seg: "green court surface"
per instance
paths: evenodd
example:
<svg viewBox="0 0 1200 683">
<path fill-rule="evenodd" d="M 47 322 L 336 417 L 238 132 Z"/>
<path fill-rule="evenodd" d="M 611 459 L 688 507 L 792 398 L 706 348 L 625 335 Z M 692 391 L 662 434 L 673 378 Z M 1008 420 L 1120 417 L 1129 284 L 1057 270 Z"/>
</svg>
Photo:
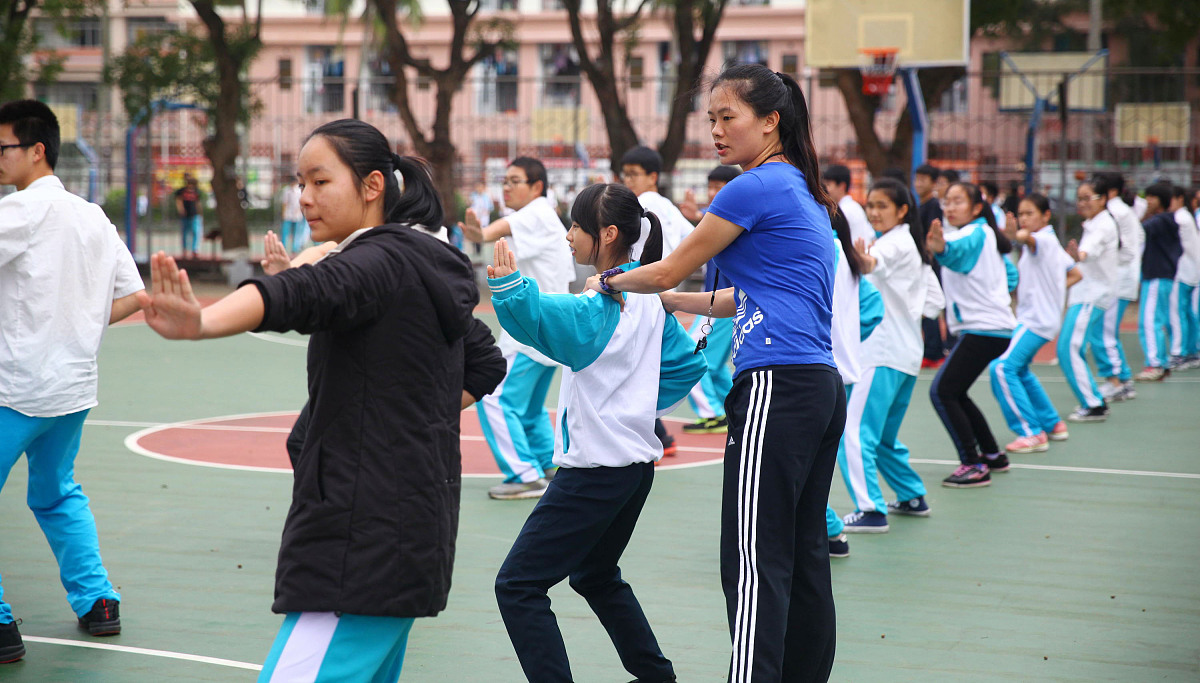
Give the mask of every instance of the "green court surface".
<svg viewBox="0 0 1200 683">
<path fill-rule="evenodd" d="M 928 402 L 929 373 L 922 374 L 902 434 L 930 491 L 931 518 L 894 518 L 889 534 L 850 537 L 852 556 L 832 563 L 839 621 L 834 681 L 1199 681 L 1200 673 L 1200 370 L 1139 389 L 1138 399 L 1117 406 L 1105 424 L 1071 425 L 1071 439 L 1043 454 L 1013 456 L 1014 468 L 985 489 L 951 490 L 937 484 L 954 468 L 954 450 Z M 76 470 L 97 516 L 105 564 L 122 595 L 123 634 L 109 639 L 89 639 L 78 630 L 58 580 L 55 561 L 24 501 L 26 466 L 18 462 L 0 498 L 0 564 L 5 596 L 22 622 L 28 653 L 24 661 L 0 667 L 2 682 L 252 681 L 282 620 L 270 612 L 276 551 L 292 485 L 289 474 L 219 469 L 146 458 L 125 447 L 125 437 L 150 425 L 236 414 L 297 410 L 304 401 L 304 352 L 301 336 L 266 339 L 249 335 L 202 343 L 165 342 L 138 323 L 110 329 L 101 356 L 101 404 L 91 412 Z M 729 647 L 717 562 L 720 466 L 659 470 L 651 496 L 622 565 L 682 683 L 724 681 Z M 464 478 L 457 562 L 449 608 L 438 618 L 419 620 L 413 630 L 402 680 L 450 682 L 514 682 L 524 680 L 495 606 L 493 577 L 533 503 L 489 501 L 485 491 L 496 479 Z M 579 683 L 628 681 L 600 623 L 564 582 L 551 593 Z M 972 390 L 1002 442 L 1011 438 L 984 378 Z M 1036 369 L 1063 415 L 1075 404 L 1056 367 Z M 830 499 L 842 515 L 852 510 L 839 474 Z M 1137 355 L 1137 338 L 1126 334 L 1126 349 Z"/>
</svg>

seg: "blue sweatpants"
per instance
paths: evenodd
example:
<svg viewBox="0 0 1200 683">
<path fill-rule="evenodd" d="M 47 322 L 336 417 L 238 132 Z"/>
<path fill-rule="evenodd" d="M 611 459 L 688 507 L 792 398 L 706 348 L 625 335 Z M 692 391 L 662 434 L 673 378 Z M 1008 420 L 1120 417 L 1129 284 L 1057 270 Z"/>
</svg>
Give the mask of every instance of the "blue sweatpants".
<svg viewBox="0 0 1200 683">
<path fill-rule="evenodd" d="M 708 341 L 704 353 L 708 366 L 707 371 L 689 394 L 688 399 L 692 408 L 700 418 L 725 417 L 724 402 L 732 386 L 732 377 L 728 365 L 732 348 L 733 318 L 714 318 L 710 319 L 706 316 L 696 316 L 689 330 L 691 337 L 697 341 L 703 336 L 702 327 L 711 320 L 712 328 L 707 337 Z"/>
<path fill-rule="evenodd" d="M 841 534 L 844 529 L 844 523 L 840 516 L 831 507 L 827 505 L 826 516 L 827 529 L 829 538 L 834 538 Z"/>
<path fill-rule="evenodd" d="M 1177 281 L 1175 280 L 1171 295 L 1169 320 L 1171 325 L 1171 356 L 1186 357 L 1200 353 L 1200 288 Z"/>
<path fill-rule="evenodd" d="M 330 683 L 348 681 L 359 683 L 396 683 L 400 676 L 408 638 L 414 619 L 410 618 L 356 615 L 333 612 L 287 613 L 260 674 L 257 683 Z"/>
<path fill-rule="evenodd" d="M 508 373 L 497 388 L 478 403 L 477 410 L 483 433 L 506 482 L 532 482 L 544 476 L 546 469 L 553 466 L 554 439 L 553 426 L 544 404 L 557 366 L 546 366 L 538 363 L 521 352 L 506 355 Z"/>
<path fill-rule="evenodd" d="M 303 249 L 309 238 L 309 229 L 306 221 L 302 220 L 298 220 L 294 221 L 284 220 L 281 225 L 281 241 L 283 245 L 289 252 L 293 256 Z"/>
<path fill-rule="evenodd" d="M 1058 414 L 1041 384 L 1030 368 L 1034 356 L 1049 340 L 1035 334 L 1021 323 L 1016 329 L 1007 350 L 989 365 L 991 386 L 1009 427 L 1018 435 L 1030 437 L 1052 430 L 1059 420 Z"/>
<path fill-rule="evenodd" d="M 120 600 L 101 561 L 95 520 L 89 506 L 89 501 L 73 478 L 74 462 L 79 450 L 83 426 L 88 410 L 51 418 L 30 417 L 6 407 L 0 407 L 0 490 L 20 455 L 25 453 L 28 463 L 27 502 L 50 545 L 59 565 L 60 577 L 72 609 L 78 617 L 87 614 L 98 599 Z M 0 624 L 14 621 L 9 605 L 3 601 L 3 590 L 0 586 Z"/>
<path fill-rule="evenodd" d="M 1088 341 L 1096 363 L 1097 375 L 1102 378 L 1116 377 L 1123 382 L 1130 380 L 1132 376 L 1119 335 L 1119 327 L 1130 301 L 1123 299 L 1117 299 L 1114 305 L 1102 311 L 1102 317 L 1098 324 L 1093 324 L 1088 331 Z"/>
<path fill-rule="evenodd" d="M 1145 367 L 1166 368 L 1169 354 L 1168 335 L 1170 304 L 1170 297 L 1173 286 L 1173 280 L 1158 278 L 1142 281 L 1139 314 L 1139 337 L 1145 357 Z"/>
<path fill-rule="evenodd" d="M 1094 332 L 1103 326 L 1105 318 L 1105 310 L 1088 303 L 1072 305 L 1068 307 L 1057 345 L 1057 355 L 1059 363 L 1068 385 L 1072 390 L 1083 407 L 1092 408 L 1104 405 L 1104 400 L 1101 395 L 1086 359 L 1087 346 L 1101 343 L 1101 335 Z M 1093 354 L 1098 357 L 1103 355 L 1103 350 L 1093 349 Z"/>
<path fill-rule="evenodd" d="M 199 251 L 199 245 L 201 244 L 203 236 L 202 231 L 202 216 L 198 213 L 196 216 L 188 217 L 181 217 L 181 231 L 183 250 L 185 254 L 195 253 Z"/>
<path fill-rule="evenodd" d="M 898 438 L 898 432 L 910 402 L 917 377 L 886 367 L 867 367 L 858 382 L 848 388 L 847 416 L 845 428 L 838 452 L 838 462 L 846 484 L 857 510 L 888 513 L 879 482 L 880 475 L 895 492 L 899 500 L 911 500 L 927 494 L 922 480 L 909 463 L 909 450 Z"/>
</svg>

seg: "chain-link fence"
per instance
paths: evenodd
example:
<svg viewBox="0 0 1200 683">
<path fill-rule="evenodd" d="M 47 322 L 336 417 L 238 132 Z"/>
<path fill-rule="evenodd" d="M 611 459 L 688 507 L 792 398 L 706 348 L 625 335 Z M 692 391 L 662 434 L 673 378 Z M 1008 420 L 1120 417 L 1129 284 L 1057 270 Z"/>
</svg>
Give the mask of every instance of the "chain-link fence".
<svg viewBox="0 0 1200 683">
<path fill-rule="evenodd" d="M 1078 175 L 1100 168 L 1119 169 L 1139 188 L 1159 177 L 1190 186 L 1200 184 L 1200 69 L 1142 70 L 1114 68 L 1085 74 L 1099 90 L 1101 107 L 1093 112 L 1070 112 L 1065 124 L 1053 110 L 1042 115 L 1033 146 L 1033 188 L 1057 197 L 1064 178 L 1070 187 Z M 563 201 L 584 185 L 609 176 L 609 152 L 603 112 L 614 103 L 600 103 L 585 78 L 532 79 L 502 76 L 468 81 L 454 97 L 449 129 L 458 154 L 457 182 L 465 197 L 480 182 L 499 199 L 498 180 L 510 158 L 525 154 L 543 159 L 549 169 L 551 186 Z M 187 170 L 206 180 L 211 174 L 201 144 L 209 123 L 203 111 L 184 109 L 160 114 L 131 134 L 123 117 L 81 113 L 78 129 L 91 160 L 67 140 L 60 171 L 72 189 L 104 203 L 118 226 L 124 221 L 126 178 L 131 175 L 136 198 L 128 204 L 139 214 L 139 222 L 169 233 L 175 230 L 173 193 Z M 377 126 L 401 153 L 416 151 L 392 102 L 392 80 L 294 79 L 253 82 L 252 91 L 261 103 L 259 114 L 244 128 L 239 169 L 245 182 L 253 227 L 260 231 L 279 221 L 275 203 L 282 184 L 290 181 L 297 152 L 307 134 L 321 122 L 354 115 Z M 970 72 L 951 86 L 929 112 L 928 159 L 938 167 L 955 169 L 976 180 L 993 180 L 1003 188 L 1025 182 L 1031 110 L 1002 101 L 1000 70 Z M 864 181 L 861 151 L 841 93 L 830 79 L 815 75 L 799 79 L 809 98 L 816 142 L 822 160 L 848 162 Z M 623 104 L 642 141 L 654 145 L 666 134 L 673 81 L 643 77 L 622 82 Z M 716 163 L 700 92 L 687 118 L 685 145 L 673 176 L 664 181 L 678 200 L 689 187 L 703 196 L 706 174 Z M 875 129 L 882 143 L 890 146 L 906 100 L 898 81 L 875 114 Z M 425 79 L 410 84 L 414 115 L 427 132 L 433 122 L 436 87 Z M 1041 74 L 1040 82 L 1057 82 L 1070 74 Z"/>
</svg>

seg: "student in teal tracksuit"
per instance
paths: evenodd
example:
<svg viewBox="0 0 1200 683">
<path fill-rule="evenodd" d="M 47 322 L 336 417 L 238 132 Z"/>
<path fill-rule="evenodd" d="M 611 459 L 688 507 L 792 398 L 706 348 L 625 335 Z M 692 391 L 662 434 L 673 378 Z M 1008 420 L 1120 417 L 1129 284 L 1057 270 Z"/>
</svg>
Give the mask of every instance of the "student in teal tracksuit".
<svg viewBox="0 0 1200 683">
<path fill-rule="evenodd" d="M 563 641 L 546 592 L 564 579 L 585 598 L 609 634 L 625 668 L 640 681 L 663 683 L 676 680 L 672 664 L 663 654 L 631 588 L 622 578 L 618 564 L 652 486 L 655 464 L 664 453 L 654 429 L 655 417 L 681 401 L 707 368 L 704 359 L 678 321 L 666 312 L 657 295 L 627 294 L 622 301 L 590 291 L 577 295 L 540 293 L 536 281 L 522 277 L 506 242 L 500 241 L 488 274 L 493 304 L 501 324 L 512 336 L 565 365 L 558 407 L 554 463 L 560 469 L 525 524 L 497 576 L 495 588 L 500 611 L 524 673 L 530 681 L 571 681 L 572 677 Z M 622 185 L 592 185 L 581 192 L 572 209 L 573 224 L 567 238 L 578 263 L 596 266 L 606 277 L 641 265 L 629 260 L 645 217 L 652 226 L 641 255 L 645 261 L 657 261 L 662 251 L 662 230 L 656 215 L 642 209 L 634 193 Z"/>
<path fill-rule="evenodd" d="M 851 241 L 851 230 L 847 217 L 840 211 L 830 213 L 835 247 L 835 268 L 831 330 L 831 338 L 834 358 L 848 393 L 861 374 L 861 344 L 873 331 L 884 317 L 883 301 L 878 289 L 862 277 L 861 259 Z M 843 533 L 845 525 L 830 505 L 826 505 L 826 519 L 831 557 L 845 557 L 849 555 L 848 541 Z"/>
</svg>

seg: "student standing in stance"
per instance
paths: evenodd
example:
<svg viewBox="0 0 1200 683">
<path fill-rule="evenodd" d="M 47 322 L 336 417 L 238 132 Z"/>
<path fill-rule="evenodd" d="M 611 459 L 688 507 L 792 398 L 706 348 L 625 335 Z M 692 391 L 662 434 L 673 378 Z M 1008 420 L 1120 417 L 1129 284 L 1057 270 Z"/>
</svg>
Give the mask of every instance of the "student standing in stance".
<svg viewBox="0 0 1200 683">
<path fill-rule="evenodd" d="M 722 189 L 699 224 L 674 252 L 658 263 L 607 277 L 603 289 L 647 293 L 670 290 L 712 257 L 734 287 L 720 291 L 711 305 L 712 315 L 734 316 L 734 384 L 726 403 L 730 434 L 725 453 L 721 522 L 721 572 L 733 645 L 730 672 L 731 681 L 826 681 L 832 668 L 835 646 L 835 622 L 825 518 L 830 483 L 845 419 L 845 388 L 833 360 L 830 337 L 834 260 L 829 212 L 835 205 L 822 186 L 805 98 L 795 80 L 756 64 L 730 66 L 712 83 L 708 108 L 712 137 L 721 163 L 741 166 L 744 172 Z M 711 295 L 704 293 L 671 294 L 675 310 L 708 315 Z M 598 277 L 592 277 L 587 287 L 602 290 Z"/>
<path fill-rule="evenodd" d="M 388 140 L 376 129 L 357 120 L 338 120 L 316 128 L 297 156 L 302 205 L 314 239 L 339 243 L 318 262 L 251 279 L 221 301 L 201 310 L 185 273 L 161 252 L 153 258 L 154 296 L 139 295 L 149 327 L 168 339 L 218 338 L 252 330 L 297 331 L 310 334 L 307 413 L 288 440 L 295 481 L 279 554 L 273 611 L 286 615 L 258 679 L 262 683 L 302 681 L 393 682 L 400 676 L 408 635 L 416 618 L 434 616 L 446 607 L 454 557 L 461 479 L 459 422 L 462 407 L 493 389 L 502 377 L 502 360 L 496 347 L 467 348 L 476 321 L 471 317 L 478 295 L 469 261 L 460 251 L 413 227 L 441 225 L 442 207 L 427 167 L 419 160 L 390 153 Z"/>
<path fill-rule="evenodd" d="M 555 462 L 560 469 L 523 527 L 498 574 L 495 588 L 500 612 L 527 679 L 535 683 L 571 683 L 572 677 L 565 647 L 546 591 L 569 576 L 571 588 L 584 597 L 607 631 L 627 671 L 644 683 L 664 683 L 676 681 L 671 662 L 664 656 L 631 587 L 622 578 L 618 562 L 629 541 L 652 485 L 655 464 L 664 454 L 653 429 L 656 413 L 670 411 L 702 376 L 707 366 L 684 329 L 655 296 L 629 293 L 621 303 L 591 291 L 578 295 L 540 293 L 534 279 L 522 277 L 505 242 L 499 242 L 488 274 L 494 308 L 501 325 L 516 338 L 565 365 L 558 409 Z M 655 263 L 662 251 L 663 233 L 656 214 L 644 210 L 633 192 L 619 184 L 599 184 L 582 190 L 572 209 L 573 226 L 566 237 L 578 262 L 610 275 L 641 265 L 630 260 L 645 217 L 652 225 L 643 247 L 641 263 Z"/>
</svg>

